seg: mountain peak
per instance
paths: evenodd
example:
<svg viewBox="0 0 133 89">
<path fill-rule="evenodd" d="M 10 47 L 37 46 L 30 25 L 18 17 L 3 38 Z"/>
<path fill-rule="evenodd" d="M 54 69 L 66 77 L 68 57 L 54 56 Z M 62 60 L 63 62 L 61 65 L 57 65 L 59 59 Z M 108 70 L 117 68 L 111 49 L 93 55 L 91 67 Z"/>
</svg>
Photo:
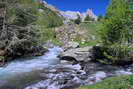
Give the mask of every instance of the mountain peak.
<svg viewBox="0 0 133 89">
<path fill-rule="evenodd" d="M 58 9 L 52 5 L 48 4 L 46 1 L 42 0 L 39 1 L 44 1 L 42 2 L 46 5 L 45 6 L 58 13 L 58 15 L 62 16 L 65 18 L 63 19 L 70 20 L 74 20 L 78 18 L 79 15 L 83 22 L 85 18 L 85 17 L 89 15 L 89 16 L 95 20 L 97 20 L 98 17 L 95 15 L 92 9 L 88 9 L 84 12 L 82 13 L 78 11 L 69 11 L 71 10 L 63 11 Z"/>
<path fill-rule="evenodd" d="M 78 14 L 80 16 L 83 21 L 87 15 L 88 17 L 88 15 L 95 20 L 97 20 L 97 17 L 92 10 L 93 9 L 87 9 L 86 12 L 81 13 L 78 11 L 68 11 L 70 10 L 66 11 L 60 11 L 61 14 L 65 19 L 74 20 L 78 18 Z"/>
</svg>

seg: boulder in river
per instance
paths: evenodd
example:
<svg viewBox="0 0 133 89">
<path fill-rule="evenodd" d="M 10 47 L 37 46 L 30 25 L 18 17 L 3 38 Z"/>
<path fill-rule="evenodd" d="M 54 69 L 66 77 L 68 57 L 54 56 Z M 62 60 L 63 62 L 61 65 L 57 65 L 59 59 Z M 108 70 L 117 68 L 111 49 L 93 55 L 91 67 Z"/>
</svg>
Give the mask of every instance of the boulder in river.
<svg viewBox="0 0 133 89">
<path fill-rule="evenodd" d="M 85 48 L 80 48 L 70 49 L 62 53 L 61 53 L 59 57 L 60 57 L 60 60 L 75 61 L 78 62 L 87 62 L 91 60 L 90 57 L 91 54 L 90 54 L 89 50 L 93 48 L 91 47 L 83 47 Z"/>
</svg>

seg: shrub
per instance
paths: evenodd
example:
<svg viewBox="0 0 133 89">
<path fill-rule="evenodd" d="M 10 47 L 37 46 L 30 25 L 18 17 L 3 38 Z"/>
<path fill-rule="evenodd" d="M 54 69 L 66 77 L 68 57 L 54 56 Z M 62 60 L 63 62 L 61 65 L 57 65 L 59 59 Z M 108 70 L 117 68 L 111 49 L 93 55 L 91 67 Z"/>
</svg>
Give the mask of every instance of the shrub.
<svg viewBox="0 0 133 89">
<path fill-rule="evenodd" d="M 103 46 L 107 49 L 105 50 L 107 54 L 108 55 L 104 55 L 108 57 L 108 56 L 112 56 L 112 57 L 108 59 L 112 60 L 115 64 L 115 62 L 127 61 L 125 62 L 129 61 L 133 61 L 133 55 L 132 57 L 133 48 L 132 50 L 133 46 L 132 44 L 133 40 L 133 17 L 131 11 L 132 13 L 132 9 L 129 9 L 130 4 L 127 1 L 123 0 L 112 0 L 112 1 L 108 9 L 107 10 L 106 19 L 104 20 L 103 21 L 100 27 L 100 29 L 101 29 L 99 33 L 100 33 L 100 36 L 103 43 Z"/>
<path fill-rule="evenodd" d="M 79 25 L 81 23 L 81 19 L 79 15 L 77 14 L 78 17 L 75 21 L 74 19 L 74 23 Z"/>
<path fill-rule="evenodd" d="M 94 21 L 94 18 L 93 18 L 88 15 L 87 15 L 85 19 L 85 21 Z"/>
<path fill-rule="evenodd" d="M 98 17 L 98 21 L 100 21 L 104 19 L 104 16 L 100 15 Z"/>
</svg>

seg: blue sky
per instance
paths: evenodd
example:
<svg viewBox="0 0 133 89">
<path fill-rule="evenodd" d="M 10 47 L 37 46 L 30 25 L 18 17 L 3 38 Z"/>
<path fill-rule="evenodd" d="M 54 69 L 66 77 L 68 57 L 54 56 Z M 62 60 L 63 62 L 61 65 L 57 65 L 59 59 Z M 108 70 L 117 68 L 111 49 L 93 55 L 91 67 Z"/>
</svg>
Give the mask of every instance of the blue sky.
<svg viewBox="0 0 133 89">
<path fill-rule="evenodd" d="M 85 11 L 90 8 L 93 9 L 94 13 L 97 15 L 105 15 L 106 9 L 109 3 L 109 0 L 44 0 L 46 1 L 50 4 L 54 5 L 56 7 L 61 10 L 65 11 L 69 10 L 74 11 L 86 12 Z"/>
</svg>

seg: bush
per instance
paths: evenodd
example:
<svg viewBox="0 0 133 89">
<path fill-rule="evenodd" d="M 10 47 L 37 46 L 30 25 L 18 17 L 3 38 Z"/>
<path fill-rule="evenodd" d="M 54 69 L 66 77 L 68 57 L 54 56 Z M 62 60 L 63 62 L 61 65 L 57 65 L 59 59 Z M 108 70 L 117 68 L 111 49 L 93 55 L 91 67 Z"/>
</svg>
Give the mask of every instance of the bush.
<svg viewBox="0 0 133 89">
<path fill-rule="evenodd" d="M 104 19 L 104 16 L 100 15 L 98 17 L 98 21 L 100 21 Z"/>
<path fill-rule="evenodd" d="M 87 15 L 85 19 L 85 21 L 94 21 L 94 18 L 93 18 L 88 15 Z"/>
<path fill-rule="evenodd" d="M 112 45 L 109 46 L 111 47 L 104 48 L 104 55 L 106 59 L 110 60 L 112 64 L 114 64 L 125 65 L 133 62 L 133 54 L 132 56 L 133 52 L 133 44 L 132 46 L 130 45 L 131 46 L 127 45 L 123 44 L 123 46 L 121 43 L 121 45 L 117 43 L 116 43 Z"/>
<path fill-rule="evenodd" d="M 100 25 L 100 36 L 103 43 L 103 47 L 104 47 L 107 49 L 105 50 L 107 59 L 112 60 L 113 62 L 113 63 L 117 62 L 126 61 L 124 62 L 133 61 L 133 57 L 132 55 L 133 51 L 132 47 L 133 49 L 132 41 L 133 43 L 133 16 L 131 14 L 132 9 L 129 8 L 130 4 L 127 1 L 123 0 L 112 0 L 112 2 L 107 10 L 106 18 L 107 19 L 103 20 L 101 27 Z M 107 57 L 110 56 L 112 57 Z"/>
<path fill-rule="evenodd" d="M 77 14 L 78 17 L 75 21 L 74 19 L 74 23 L 79 25 L 81 23 L 81 19 L 79 15 Z"/>
</svg>

